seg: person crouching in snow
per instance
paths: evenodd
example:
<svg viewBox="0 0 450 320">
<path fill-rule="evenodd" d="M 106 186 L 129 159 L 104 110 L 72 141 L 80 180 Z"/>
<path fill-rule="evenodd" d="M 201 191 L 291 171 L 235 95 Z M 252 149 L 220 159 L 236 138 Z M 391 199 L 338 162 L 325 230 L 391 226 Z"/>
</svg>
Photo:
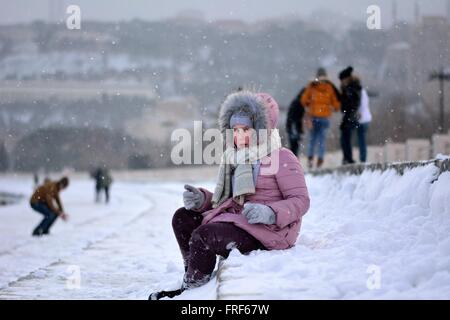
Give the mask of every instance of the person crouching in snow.
<svg viewBox="0 0 450 320">
<path fill-rule="evenodd" d="M 241 91 L 228 95 L 221 107 L 219 117 L 219 126 L 225 141 L 228 132 L 232 130 L 233 134 L 222 157 L 214 193 L 202 188 L 185 185 L 186 190 L 183 194 L 184 206 L 176 211 L 172 220 L 172 226 L 184 261 L 185 273 L 181 288 L 176 290 L 155 292 L 150 295 L 148 299 L 157 300 L 166 297 L 172 298 L 180 294 L 185 290 L 201 286 L 209 281 L 215 267 L 217 255 L 227 258 L 231 250 L 237 248 L 243 255 L 255 250 L 281 250 L 294 246 L 299 234 L 302 216 L 308 211 L 310 202 L 302 168 L 296 156 L 288 149 L 281 147 L 281 141 L 277 128 L 279 109 L 277 102 L 269 94 Z M 273 171 L 273 162 L 278 162 Z M 266 139 L 260 132 L 265 132 Z"/>
<path fill-rule="evenodd" d="M 68 187 L 69 183 L 69 179 L 66 176 L 57 181 L 47 181 L 36 189 L 30 199 L 30 204 L 31 208 L 44 216 L 43 220 L 39 224 L 32 232 L 32 236 L 37 236 L 48 235 L 51 227 L 58 217 L 67 222 L 68 216 L 64 211 L 59 195 L 60 192 Z M 57 207 L 53 204 L 56 200 Z"/>
</svg>

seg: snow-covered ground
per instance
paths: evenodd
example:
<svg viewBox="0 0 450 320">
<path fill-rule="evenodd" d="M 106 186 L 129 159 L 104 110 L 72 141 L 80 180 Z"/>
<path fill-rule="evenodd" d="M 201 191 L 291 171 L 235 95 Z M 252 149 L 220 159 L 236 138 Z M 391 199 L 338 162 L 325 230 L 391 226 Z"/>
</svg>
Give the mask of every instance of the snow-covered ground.
<svg viewBox="0 0 450 320">
<path fill-rule="evenodd" d="M 381 172 L 365 172 L 360 176 L 337 177 L 330 175 L 319 177 L 308 177 L 307 182 L 312 200 L 311 208 L 304 218 L 300 237 L 295 247 L 287 251 L 253 253 L 248 258 L 235 254 L 226 261 L 219 290 L 222 298 L 267 299 L 450 299 L 450 172 L 444 173 L 433 183 L 437 173 L 436 167 L 430 165 L 407 172 L 401 177 L 392 170 Z"/>
<path fill-rule="evenodd" d="M 443 173 L 436 182 L 437 168 L 431 165 L 409 171 L 400 177 L 394 171 L 378 172 L 366 172 L 359 176 L 340 177 L 329 175 L 318 177 L 306 176 L 312 201 L 311 208 L 304 218 L 300 237 L 295 248 L 282 251 L 258 251 L 244 257 L 234 250 L 224 264 L 218 280 L 214 279 L 204 287 L 185 292 L 177 299 L 371 299 L 375 298 L 400 299 L 450 298 L 450 172 Z M 27 206 L 27 199 L 31 191 L 31 179 L 7 177 L 0 177 L 0 189 L 27 194 L 26 198 L 18 204 L 0 208 L 0 299 L 146 299 L 150 291 L 177 288 L 181 283 L 183 272 L 181 258 L 171 228 L 171 215 L 182 203 L 183 182 L 181 176 L 179 181 L 118 181 L 112 187 L 112 202 L 108 205 L 93 203 L 93 182 L 86 179 L 73 179 L 69 189 L 62 193 L 62 199 L 71 218 L 67 223 L 57 221 L 50 236 L 36 239 L 30 236 L 31 230 L 41 217 Z M 212 181 L 203 182 L 197 181 L 196 185 L 213 189 Z"/>
<path fill-rule="evenodd" d="M 33 228 L 40 221 L 40 216 L 29 208 L 27 198 L 19 204 L 0 208 L 0 299 L 20 298 L 81 299 L 140 299 L 147 298 L 149 292 L 159 286 L 175 284 L 182 273 L 181 258 L 170 230 L 171 213 L 183 204 L 178 194 L 183 184 L 159 183 L 146 184 L 135 182 L 117 182 L 112 187 L 112 202 L 108 205 L 93 203 L 93 182 L 88 180 L 72 181 L 67 191 L 62 191 L 61 198 L 71 219 L 66 223 L 57 220 L 48 237 L 33 238 L 29 235 Z M 30 181 L 19 179 L 1 179 L 0 188 L 29 194 L 31 190 Z M 77 274 L 81 282 L 78 289 Z"/>
</svg>

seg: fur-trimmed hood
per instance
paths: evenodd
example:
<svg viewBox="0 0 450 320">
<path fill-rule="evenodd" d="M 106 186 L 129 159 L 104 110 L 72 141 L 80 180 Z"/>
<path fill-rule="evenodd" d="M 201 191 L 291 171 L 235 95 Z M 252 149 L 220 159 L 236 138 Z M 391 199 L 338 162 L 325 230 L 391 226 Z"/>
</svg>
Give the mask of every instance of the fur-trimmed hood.
<svg viewBox="0 0 450 320">
<path fill-rule="evenodd" d="M 279 107 L 275 100 L 269 95 L 265 93 L 256 93 L 249 91 L 240 91 L 228 95 L 224 102 L 222 104 L 220 109 L 218 123 L 219 121 L 219 128 L 223 136 L 225 137 L 225 133 L 227 129 L 230 129 L 230 118 L 234 113 L 238 113 L 246 115 L 253 121 L 253 128 L 257 131 L 263 129 L 268 129 L 268 130 L 276 128 L 278 120 Z"/>
</svg>

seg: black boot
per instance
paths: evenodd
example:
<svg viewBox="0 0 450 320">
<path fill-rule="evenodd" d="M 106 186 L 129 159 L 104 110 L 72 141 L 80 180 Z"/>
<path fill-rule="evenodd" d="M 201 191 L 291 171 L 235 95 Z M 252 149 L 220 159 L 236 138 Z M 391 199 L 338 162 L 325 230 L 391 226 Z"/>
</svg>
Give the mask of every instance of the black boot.
<svg viewBox="0 0 450 320">
<path fill-rule="evenodd" d="M 180 288 L 180 289 L 169 291 L 162 291 L 153 293 L 152 292 L 148 298 L 148 300 L 159 300 L 165 297 L 172 298 L 179 295 L 185 290 L 184 288 Z"/>
<path fill-rule="evenodd" d="M 41 228 L 37 228 L 33 231 L 32 236 L 36 236 L 38 237 L 43 235 L 44 234 L 45 234 L 43 229 Z"/>
</svg>

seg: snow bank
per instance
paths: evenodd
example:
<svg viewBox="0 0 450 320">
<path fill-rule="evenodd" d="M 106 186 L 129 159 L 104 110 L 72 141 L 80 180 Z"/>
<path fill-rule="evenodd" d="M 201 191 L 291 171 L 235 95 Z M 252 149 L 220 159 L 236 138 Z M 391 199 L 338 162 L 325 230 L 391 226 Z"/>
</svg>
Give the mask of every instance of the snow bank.
<svg viewBox="0 0 450 320">
<path fill-rule="evenodd" d="M 226 260 L 220 277 L 219 298 L 246 299 L 450 299 L 450 172 L 445 172 L 435 181 L 438 170 L 434 165 L 409 170 L 400 177 L 394 170 L 366 172 L 359 176 L 306 176 L 311 198 L 311 208 L 304 218 L 300 237 L 295 247 L 286 251 L 267 252 L 259 251 L 246 256 L 241 255 L 236 251 Z"/>
</svg>

